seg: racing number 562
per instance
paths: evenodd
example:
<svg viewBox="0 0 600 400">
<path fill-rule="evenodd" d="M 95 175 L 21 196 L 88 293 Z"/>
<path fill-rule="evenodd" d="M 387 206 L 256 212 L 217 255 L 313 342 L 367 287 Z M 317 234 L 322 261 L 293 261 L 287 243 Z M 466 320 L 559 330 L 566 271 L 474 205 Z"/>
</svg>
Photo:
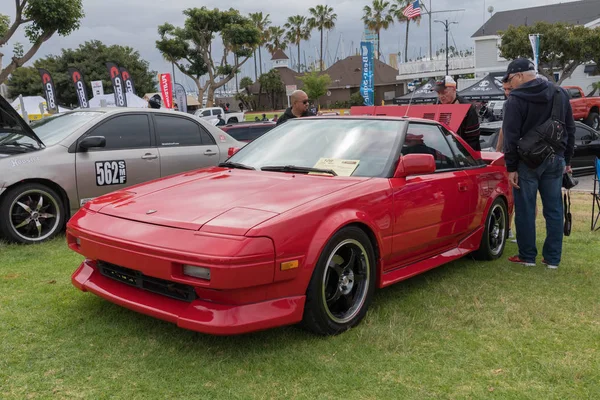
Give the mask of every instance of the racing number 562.
<svg viewBox="0 0 600 400">
<path fill-rule="evenodd" d="M 95 166 L 96 170 L 96 182 L 98 186 L 123 184 L 126 183 L 127 174 L 126 173 L 126 166 L 125 161 L 106 161 L 102 162 L 96 162 Z"/>
</svg>

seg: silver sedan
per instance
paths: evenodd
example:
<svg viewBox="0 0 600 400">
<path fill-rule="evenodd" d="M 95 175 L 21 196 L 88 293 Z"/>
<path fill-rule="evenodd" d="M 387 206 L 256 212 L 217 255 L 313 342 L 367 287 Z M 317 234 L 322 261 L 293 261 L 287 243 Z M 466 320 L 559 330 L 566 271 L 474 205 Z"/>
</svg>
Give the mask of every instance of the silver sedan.
<svg viewBox="0 0 600 400">
<path fill-rule="evenodd" d="M 7 102 L 0 95 L 0 237 L 10 241 L 25 243 L 41 242 L 54 236 L 63 228 L 70 215 L 88 200 L 110 192 L 154 179 L 186 171 L 217 165 L 227 159 L 233 150 L 244 145 L 217 128 L 192 115 L 163 109 L 101 108 L 62 113 L 38 122 L 31 126 L 27 125 Z"/>
</svg>

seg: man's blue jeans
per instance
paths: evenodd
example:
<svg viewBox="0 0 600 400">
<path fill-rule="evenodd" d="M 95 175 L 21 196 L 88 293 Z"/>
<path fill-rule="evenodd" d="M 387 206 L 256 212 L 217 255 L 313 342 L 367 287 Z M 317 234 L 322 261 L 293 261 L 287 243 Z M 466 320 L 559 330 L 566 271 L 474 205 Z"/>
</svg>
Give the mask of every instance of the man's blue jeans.
<svg viewBox="0 0 600 400">
<path fill-rule="evenodd" d="M 543 215 L 546 221 L 546 238 L 543 249 L 543 257 L 548 264 L 558 266 L 561 260 L 563 236 L 563 225 L 562 178 L 565 167 L 564 157 L 554 156 L 547 159 L 542 165 L 535 169 L 531 169 L 521 162 L 518 167 L 518 184 L 521 189 L 513 189 L 515 208 L 515 221 L 519 251 L 519 256 L 523 261 L 534 263 L 537 255 L 536 238 L 536 227 L 535 218 L 537 194 L 539 189 L 543 207 Z"/>
</svg>

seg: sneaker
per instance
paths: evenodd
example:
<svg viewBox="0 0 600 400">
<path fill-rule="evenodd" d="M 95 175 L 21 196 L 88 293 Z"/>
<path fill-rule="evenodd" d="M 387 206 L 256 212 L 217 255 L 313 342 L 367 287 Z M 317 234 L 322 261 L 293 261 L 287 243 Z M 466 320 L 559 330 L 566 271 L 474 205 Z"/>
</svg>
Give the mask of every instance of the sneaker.
<svg viewBox="0 0 600 400">
<path fill-rule="evenodd" d="M 549 264 L 545 261 L 547 260 L 542 259 L 542 263 L 549 269 L 558 269 L 558 265 L 555 265 Z"/>
<path fill-rule="evenodd" d="M 512 229 L 509 229 L 508 232 L 508 238 L 513 239 L 516 237 L 514 235 Z"/>
<path fill-rule="evenodd" d="M 513 263 L 520 264 L 528 267 L 532 267 L 536 265 L 534 262 L 528 262 L 524 261 L 517 255 L 511 257 L 509 257 L 508 260 Z"/>
</svg>

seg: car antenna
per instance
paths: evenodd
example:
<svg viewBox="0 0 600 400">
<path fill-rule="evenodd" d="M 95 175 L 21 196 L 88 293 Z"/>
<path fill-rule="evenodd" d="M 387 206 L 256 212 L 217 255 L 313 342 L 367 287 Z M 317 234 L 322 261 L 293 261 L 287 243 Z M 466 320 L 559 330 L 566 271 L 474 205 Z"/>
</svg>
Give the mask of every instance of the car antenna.
<svg viewBox="0 0 600 400">
<path fill-rule="evenodd" d="M 407 118 L 408 117 L 408 113 L 411 106 L 414 95 L 416 91 L 416 88 L 412 93 L 410 98 L 409 103 L 404 116 L 403 118 Z"/>
</svg>

